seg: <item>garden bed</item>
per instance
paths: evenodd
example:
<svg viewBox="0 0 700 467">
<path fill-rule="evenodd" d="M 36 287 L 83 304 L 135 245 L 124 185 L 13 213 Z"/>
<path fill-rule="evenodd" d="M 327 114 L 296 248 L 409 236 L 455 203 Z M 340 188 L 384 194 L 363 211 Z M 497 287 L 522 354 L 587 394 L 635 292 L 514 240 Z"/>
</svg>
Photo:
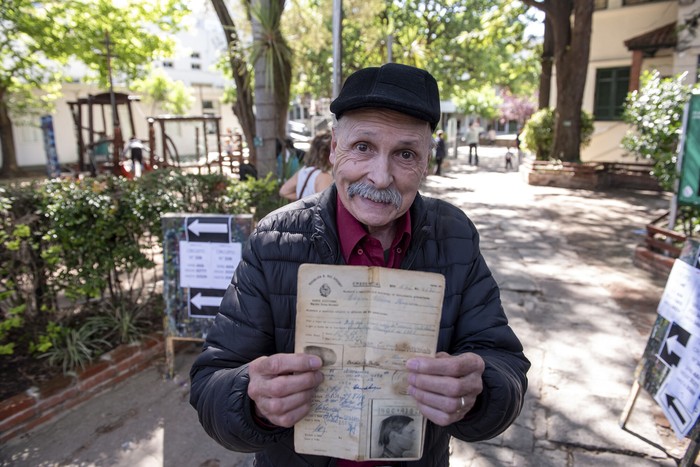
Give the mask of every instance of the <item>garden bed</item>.
<svg viewBox="0 0 700 467">
<path fill-rule="evenodd" d="M 164 356 L 164 347 L 162 333 L 153 333 L 137 343 L 119 346 L 72 375 L 63 375 L 59 368 L 56 374 L 44 377 L 34 385 L 11 396 L 0 399 L 0 444 L 24 433 L 52 419 L 70 409 L 111 388 L 116 384 L 149 366 L 152 360 L 158 356 Z"/>
<path fill-rule="evenodd" d="M 528 184 L 538 186 L 551 186 L 572 189 L 582 189 L 595 190 L 615 188 L 630 189 L 641 189 L 657 191 L 661 191 L 659 184 L 651 174 L 651 165 L 643 163 L 596 162 L 582 163 L 542 161 L 529 159 L 522 162 L 520 170 Z"/>
</svg>

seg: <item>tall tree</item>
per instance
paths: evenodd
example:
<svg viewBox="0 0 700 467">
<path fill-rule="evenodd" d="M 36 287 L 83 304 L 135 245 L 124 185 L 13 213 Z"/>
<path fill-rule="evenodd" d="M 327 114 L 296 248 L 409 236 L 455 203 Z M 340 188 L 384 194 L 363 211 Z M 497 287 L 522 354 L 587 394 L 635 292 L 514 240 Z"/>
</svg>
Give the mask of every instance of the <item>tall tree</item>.
<svg viewBox="0 0 700 467">
<path fill-rule="evenodd" d="M 238 31 L 223 0 L 211 0 L 224 30 L 229 48 L 229 61 L 236 86 L 236 98 L 233 105 L 234 114 L 238 117 L 248 145 L 250 159 L 261 175 L 276 171 L 276 141 L 285 137 L 291 85 L 291 51 L 281 30 L 281 20 L 285 5 L 285 0 L 242 0 L 248 21 L 252 27 L 253 37 L 249 56 L 242 45 Z"/>
<path fill-rule="evenodd" d="M 491 85 L 508 88 L 517 94 L 528 95 L 533 94 L 539 72 L 535 43 L 525 38 L 525 26 L 535 20 L 526 13 L 528 9 L 518 0 L 399 0 L 392 2 L 377 0 L 344 0 L 343 10 L 350 13 L 343 19 L 343 72 L 345 76 L 362 67 L 379 65 L 388 61 L 391 46 L 393 61 L 427 68 L 438 80 L 443 97 L 447 99 L 454 95 Z M 285 27 L 295 51 L 295 89 L 304 95 L 331 96 L 331 51 L 328 46 L 331 42 L 331 0 L 292 0 L 293 4 L 285 14 Z"/>
<path fill-rule="evenodd" d="M 235 23 L 229 12 L 224 0 L 211 0 L 224 32 L 228 48 L 228 61 L 235 86 L 235 95 L 232 105 L 232 109 L 238 120 L 243 132 L 244 139 L 248 143 L 249 159 L 252 164 L 257 166 L 257 147 L 254 143 L 256 134 L 255 129 L 255 120 L 252 78 L 247 58 Z M 250 4 L 247 0 L 242 2 L 246 10 L 248 18 L 250 18 Z"/>
<path fill-rule="evenodd" d="M 581 110 L 586 80 L 586 72 L 589 59 L 594 0 L 521 0 L 526 4 L 544 12 L 552 30 L 557 91 L 555 115 L 554 140 L 550 157 L 570 162 L 580 162 L 581 132 Z"/>
<path fill-rule="evenodd" d="M 541 69 L 538 99 L 538 105 L 540 109 L 550 107 L 552 68 L 553 70 L 554 49 L 553 38 L 551 21 L 545 16 L 543 21 L 544 25 L 543 43 L 541 57 Z"/>
<path fill-rule="evenodd" d="M 258 172 L 264 174 L 276 171 L 277 141 L 285 139 L 288 109 L 290 100 L 292 53 L 281 31 L 281 19 L 286 0 L 252 0 L 251 8 L 253 33 L 253 54 L 251 58 L 255 72 L 256 135 L 261 144 L 257 162 Z"/>
<path fill-rule="evenodd" d="M 50 28 L 51 19 L 48 14 L 37 11 L 31 0 L 9 0 L 0 9 L 0 56 L 4 65 L 0 68 L 0 146 L 2 161 L 0 176 L 7 177 L 17 176 L 21 172 L 18 166 L 13 131 L 13 118 L 22 115 L 28 116 L 45 108 L 50 108 L 50 101 L 41 99 L 47 92 L 50 84 L 58 82 L 59 72 L 58 63 L 49 59 L 48 55 L 54 55 L 54 50 L 44 51 L 46 41 L 52 46 L 61 40 Z M 61 13 L 58 5 L 56 14 Z M 47 39 L 46 33 L 51 34 Z"/>
<path fill-rule="evenodd" d="M 103 88 L 109 84 L 111 75 L 127 82 L 144 75 L 147 64 L 172 53 L 174 42 L 157 31 L 175 31 L 188 11 L 183 0 L 126 0 L 118 4 L 110 0 L 65 0 L 61 1 L 5 0 L 0 11 L 0 55 L 3 59 L 3 66 L 0 70 L 0 144 L 3 160 L 2 175 L 11 176 L 19 172 L 12 130 L 12 117 L 23 104 L 26 109 L 27 99 L 17 99 L 29 95 L 28 90 L 41 93 L 59 82 L 58 66 L 72 58 L 88 66 L 87 80 L 95 79 Z M 110 38 L 111 60 L 108 64 L 105 42 L 106 33 Z"/>
</svg>

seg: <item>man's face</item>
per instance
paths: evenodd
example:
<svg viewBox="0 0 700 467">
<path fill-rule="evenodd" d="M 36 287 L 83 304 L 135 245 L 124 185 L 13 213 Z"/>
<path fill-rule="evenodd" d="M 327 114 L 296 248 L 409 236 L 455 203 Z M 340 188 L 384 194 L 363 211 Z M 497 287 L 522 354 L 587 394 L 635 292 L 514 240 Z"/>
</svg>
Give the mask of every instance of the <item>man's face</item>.
<svg viewBox="0 0 700 467">
<path fill-rule="evenodd" d="M 415 429 L 414 424 L 411 422 L 406 425 L 403 428 L 400 432 L 395 432 L 392 437 L 395 445 L 403 451 L 407 451 L 413 449 L 413 444 L 415 433 Z"/>
<path fill-rule="evenodd" d="M 346 208 L 358 221 L 367 226 L 369 233 L 392 228 L 394 222 L 410 208 L 427 169 L 432 140 L 428 123 L 392 110 L 366 108 L 352 111 L 343 115 L 334 128 L 330 160 L 333 164 L 333 171 L 340 198 Z"/>
</svg>

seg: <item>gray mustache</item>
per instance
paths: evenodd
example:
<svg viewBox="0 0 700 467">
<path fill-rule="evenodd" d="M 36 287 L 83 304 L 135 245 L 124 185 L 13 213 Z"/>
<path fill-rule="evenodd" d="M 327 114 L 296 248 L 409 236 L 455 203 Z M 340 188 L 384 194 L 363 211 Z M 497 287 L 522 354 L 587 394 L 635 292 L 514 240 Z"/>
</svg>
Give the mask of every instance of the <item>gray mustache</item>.
<svg viewBox="0 0 700 467">
<path fill-rule="evenodd" d="M 355 182 L 348 187 L 348 196 L 350 197 L 359 196 L 370 200 L 376 202 L 392 204 L 398 209 L 402 203 L 402 195 L 394 188 L 378 189 L 364 182 Z"/>
</svg>

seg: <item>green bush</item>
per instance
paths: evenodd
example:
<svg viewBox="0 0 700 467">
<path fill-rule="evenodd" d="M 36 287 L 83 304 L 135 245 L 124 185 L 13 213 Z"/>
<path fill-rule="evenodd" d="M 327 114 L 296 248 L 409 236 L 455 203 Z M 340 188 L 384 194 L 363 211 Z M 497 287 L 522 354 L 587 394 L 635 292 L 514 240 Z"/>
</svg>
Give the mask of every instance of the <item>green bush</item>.
<svg viewBox="0 0 700 467">
<path fill-rule="evenodd" d="M 653 161 L 652 172 L 663 189 L 673 192 L 677 175 L 676 167 L 677 159 L 677 150 L 682 129 L 684 108 L 690 97 L 692 88 L 683 84 L 684 74 L 669 78 L 661 78 L 660 73 L 656 71 L 645 71 L 641 78 L 641 88 L 629 94 L 625 104 L 623 119 L 632 126 L 621 142 L 623 147 L 636 156 Z"/>
<path fill-rule="evenodd" d="M 162 316 L 153 317 L 153 310 L 163 311 L 162 298 L 154 292 L 159 275 L 154 265 L 162 249 L 161 215 L 172 212 L 199 213 L 253 214 L 256 220 L 284 203 L 277 194 L 280 185 L 274 178 L 240 181 L 218 174 L 195 175 L 166 170 L 148 172 L 136 181 L 110 176 L 79 180 L 57 180 L 11 185 L 0 187 L 0 243 L 6 247 L 0 250 L 0 355 L 41 355 L 49 362 L 71 372 L 113 345 L 137 340 L 152 329 L 154 323 L 162 323 Z"/>
<path fill-rule="evenodd" d="M 552 159 L 550 155 L 553 144 L 553 139 L 555 120 L 554 111 L 550 108 L 545 108 L 538 111 L 533 114 L 525 125 L 521 136 L 525 149 L 535 153 L 537 160 L 542 160 L 547 161 Z M 591 141 L 594 128 L 594 120 L 592 115 L 582 109 L 581 114 L 581 148 L 586 147 Z"/>
<path fill-rule="evenodd" d="M 57 325 L 52 329 L 51 344 L 48 350 L 40 355 L 41 358 L 46 358 L 49 365 L 54 366 L 61 366 L 64 374 L 83 368 L 95 358 L 102 354 L 109 346 L 109 342 L 103 338 L 100 326 L 95 326 L 93 322 L 87 321 L 74 327 L 65 327 Z"/>
</svg>

